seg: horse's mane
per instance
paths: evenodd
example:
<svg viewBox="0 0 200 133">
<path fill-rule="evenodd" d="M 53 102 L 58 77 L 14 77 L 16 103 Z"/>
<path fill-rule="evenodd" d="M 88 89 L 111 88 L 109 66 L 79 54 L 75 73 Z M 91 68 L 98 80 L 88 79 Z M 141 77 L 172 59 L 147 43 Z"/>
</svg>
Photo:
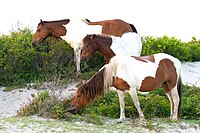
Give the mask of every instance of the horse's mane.
<svg viewBox="0 0 200 133">
<path fill-rule="evenodd" d="M 113 81 L 116 76 L 116 63 L 112 63 L 108 64 L 104 65 L 105 66 L 101 68 L 99 72 L 86 82 L 86 84 L 83 84 L 80 88 L 84 89 L 84 87 L 82 86 L 86 85 L 86 94 L 88 98 L 89 96 L 89 99 L 93 101 L 94 100 L 100 96 L 104 95 L 113 84 Z"/>
<path fill-rule="evenodd" d="M 106 89 L 104 87 L 104 69 L 103 69 L 100 71 L 90 79 L 86 82 L 86 92 L 87 98 L 88 96 L 90 100 L 94 100 L 99 96 L 104 95 L 106 91 L 105 91 Z"/>
<path fill-rule="evenodd" d="M 105 41 L 109 41 L 112 40 L 111 36 L 110 35 L 100 34 L 90 34 L 86 36 L 85 36 L 82 41 L 84 43 L 82 44 L 87 44 L 91 42 L 93 38 L 94 39 L 96 38 L 101 39 Z"/>
<path fill-rule="evenodd" d="M 45 23 L 52 23 L 65 24 L 69 23 L 70 19 L 62 19 L 62 20 L 48 21 L 43 21 L 38 24 Z"/>
</svg>

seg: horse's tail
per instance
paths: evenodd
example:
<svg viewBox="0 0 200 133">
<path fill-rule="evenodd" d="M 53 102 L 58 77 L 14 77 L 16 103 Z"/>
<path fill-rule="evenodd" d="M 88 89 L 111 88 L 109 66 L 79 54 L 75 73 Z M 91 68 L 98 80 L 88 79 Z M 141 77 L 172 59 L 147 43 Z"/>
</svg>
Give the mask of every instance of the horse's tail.
<svg viewBox="0 0 200 133">
<path fill-rule="evenodd" d="M 134 25 L 133 24 L 129 24 L 131 27 L 133 32 L 138 33 Z"/>
<path fill-rule="evenodd" d="M 177 84 L 178 93 L 180 101 L 179 100 L 178 111 L 178 117 L 181 118 L 181 112 L 182 98 L 182 84 L 181 71 L 179 73 L 179 78 Z"/>
<path fill-rule="evenodd" d="M 112 86 L 113 86 L 113 80 L 115 79 L 117 70 L 117 63 L 114 61 L 111 62 L 105 65 L 104 78 L 104 88 L 106 89 Z"/>
<path fill-rule="evenodd" d="M 103 26 L 104 25 L 104 21 L 91 22 L 89 19 L 84 19 L 81 21 L 83 21 L 89 25 L 99 25 Z"/>
</svg>

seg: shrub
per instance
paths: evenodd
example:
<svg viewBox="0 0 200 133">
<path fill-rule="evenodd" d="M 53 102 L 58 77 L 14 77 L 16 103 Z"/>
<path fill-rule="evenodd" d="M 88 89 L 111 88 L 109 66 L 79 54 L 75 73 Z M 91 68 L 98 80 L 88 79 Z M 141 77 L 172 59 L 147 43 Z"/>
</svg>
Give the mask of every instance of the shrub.
<svg viewBox="0 0 200 133">
<path fill-rule="evenodd" d="M 192 41 L 187 43 L 185 42 L 181 42 L 181 40 L 178 40 L 173 37 L 170 38 L 166 36 L 154 38 L 155 37 L 153 37 L 146 36 L 142 38 L 143 45 L 142 54 L 143 55 L 149 55 L 162 52 L 167 53 L 177 58 L 182 61 L 199 61 L 200 57 L 200 43 L 193 38 L 193 40 Z"/>
<path fill-rule="evenodd" d="M 37 80 L 42 80 L 51 79 L 55 77 L 66 78 L 74 78 L 75 72 L 75 66 L 73 58 L 73 50 L 67 43 L 63 41 L 50 38 L 37 47 L 33 47 L 31 42 L 32 36 L 30 29 L 24 29 L 23 31 L 19 31 L 13 32 L 9 35 L 3 35 L 0 39 L 0 73 L 1 71 L 0 80 L 0 86 L 8 86 L 12 85 L 17 86 L 26 83 L 34 82 Z"/>
<path fill-rule="evenodd" d="M 195 87 L 191 87 L 186 85 L 184 87 L 183 85 L 183 90 L 182 111 L 182 118 L 187 119 L 200 119 L 200 96 L 199 98 L 200 94 L 200 88 L 193 86 Z"/>
</svg>

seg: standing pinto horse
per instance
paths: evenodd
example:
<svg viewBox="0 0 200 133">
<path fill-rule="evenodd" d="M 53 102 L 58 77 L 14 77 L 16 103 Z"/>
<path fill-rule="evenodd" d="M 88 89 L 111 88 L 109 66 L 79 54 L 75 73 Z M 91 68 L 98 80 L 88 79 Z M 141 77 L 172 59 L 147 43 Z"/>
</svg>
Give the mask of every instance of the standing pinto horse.
<svg viewBox="0 0 200 133">
<path fill-rule="evenodd" d="M 136 56 L 140 56 L 142 48 L 142 42 L 140 37 L 137 33 L 132 32 L 126 33 L 125 33 L 120 37 L 109 36 L 92 34 L 93 35 L 88 35 L 83 38 L 83 45 L 81 57 L 83 60 L 87 59 L 87 60 L 91 58 L 93 54 L 95 54 L 97 51 L 103 54 L 103 55 L 106 62 L 107 64 L 111 58 L 116 55 L 123 55 Z"/>
<path fill-rule="evenodd" d="M 171 108 L 170 119 L 176 119 L 180 116 L 182 92 L 181 87 L 182 84 L 181 79 L 181 63 L 178 59 L 164 53 L 154 54 L 154 55 L 139 57 L 133 57 L 122 55 L 117 55 L 112 58 L 109 63 L 104 66 L 98 73 L 85 83 L 79 87 L 76 93 L 72 99 L 69 106 L 69 111 L 73 113 L 77 113 L 77 112 L 99 96 L 103 95 L 108 89 L 108 88 L 113 86 L 116 88 L 119 95 L 120 107 L 120 121 L 118 122 L 123 122 L 125 120 L 124 101 L 124 92 L 129 92 L 132 98 L 132 99 L 141 119 L 144 119 L 144 115 L 140 107 L 139 100 L 138 101 L 137 91 L 146 92 L 152 91 L 161 86 L 169 99 Z"/>
<path fill-rule="evenodd" d="M 112 35 L 120 37 L 125 33 L 128 32 L 137 32 L 134 26 L 119 19 L 101 21 L 99 22 L 91 22 L 87 19 L 77 19 L 73 20 L 69 19 L 63 19 L 65 20 L 51 21 L 42 21 L 38 24 L 37 29 L 32 39 L 32 43 L 35 45 L 40 43 L 48 37 L 51 36 L 65 40 L 66 42 L 70 43 L 70 45 L 74 50 L 77 72 L 80 72 L 80 58 L 81 50 L 83 46 L 82 41 L 83 37 L 88 34 L 105 34 Z"/>
</svg>

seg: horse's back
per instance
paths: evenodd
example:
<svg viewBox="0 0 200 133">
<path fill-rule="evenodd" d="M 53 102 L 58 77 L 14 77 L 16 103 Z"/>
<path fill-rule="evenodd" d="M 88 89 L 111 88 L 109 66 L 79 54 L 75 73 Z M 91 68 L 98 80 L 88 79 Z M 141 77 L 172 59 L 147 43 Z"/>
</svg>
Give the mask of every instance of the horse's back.
<svg viewBox="0 0 200 133">
<path fill-rule="evenodd" d="M 102 29 L 102 26 L 96 25 L 97 26 L 92 26 L 88 25 L 81 19 L 73 19 L 71 20 L 70 18 L 70 22 L 67 24 L 63 26 L 65 26 L 67 30 L 67 34 L 61 38 L 68 42 L 73 43 L 80 44 L 82 47 L 82 39 L 86 36 L 84 35 L 91 34 L 100 34 Z"/>
<path fill-rule="evenodd" d="M 112 43 L 111 48 L 117 56 L 118 55 L 123 55 L 136 56 L 140 56 L 142 48 L 142 42 L 140 37 L 137 33 L 131 32 L 130 32 L 123 34 L 123 36 L 121 37 L 112 37 L 113 42 Z"/>
<path fill-rule="evenodd" d="M 173 66 L 174 65 L 176 69 L 176 73 L 180 76 L 181 76 L 182 70 L 182 66 L 180 60 L 175 57 L 174 57 L 171 55 L 164 53 L 160 53 L 158 54 L 154 54 L 156 60 L 159 61 L 166 58 L 167 59 L 168 59 L 173 62 Z"/>
<path fill-rule="evenodd" d="M 176 74 L 179 76 L 181 73 L 181 65 L 180 61 L 176 58 L 170 55 L 162 53 L 160 53 L 158 54 L 150 55 L 154 57 L 154 61 L 147 60 L 143 60 L 139 59 L 141 57 L 132 57 L 124 55 L 117 55 L 113 57 L 110 61 L 111 63 L 114 62 L 117 64 L 117 75 L 118 77 L 123 79 L 133 86 L 138 87 L 140 86 L 145 78 L 148 77 L 156 78 L 157 77 L 158 67 L 160 72 L 161 69 L 161 74 L 162 78 L 168 77 L 170 73 L 172 77 Z M 172 66 L 164 66 L 167 64 L 160 64 L 161 61 L 167 59 L 168 59 L 168 61 L 173 62 L 168 64 Z M 172 68 L 171 70 L 172 67 L 176 69 L 176 70 L 172 72 L 176 72 L 174 73 L 171 72 Z M 160 66 L 164 68 L 159 68 Z"/>
<path fill-rule="evenodd" d="M 129 32 L 133 32 L 132 28 L 130 24 L 122 20 L 118 19 L 113 19 L 115 20 L 110 20 L 104 21 L 104 24 L 102 28 L 102 34 L 106 34 L 113 35 L 119 37 L 120 37 L 125 33 Z"/>
<path fill-rule="evenodd" d="M 154 57 L 157 62 L 159 62 L 161 60 L 166 58 L 167 59 L 171 60 L 177 68 L 177 69 L 181 69 L 181 64 L 180 60 L 176 58 L 171 55 L 164 53 L 157 53 L 159 54 L 154 54 Z"/>
</svg>

